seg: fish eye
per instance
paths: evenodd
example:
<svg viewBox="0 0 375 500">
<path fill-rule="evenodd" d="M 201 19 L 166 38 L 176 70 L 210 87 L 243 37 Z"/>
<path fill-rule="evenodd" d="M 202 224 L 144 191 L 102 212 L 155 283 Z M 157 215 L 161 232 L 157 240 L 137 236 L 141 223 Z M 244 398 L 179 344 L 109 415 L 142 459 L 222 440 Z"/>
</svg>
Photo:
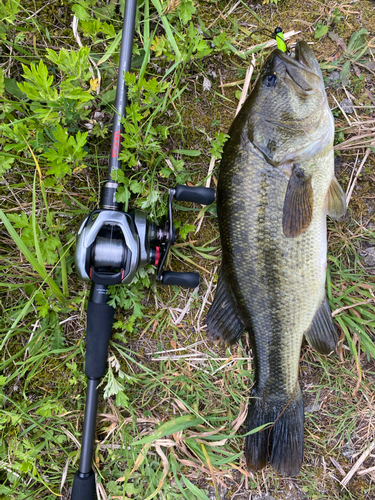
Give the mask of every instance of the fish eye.
<svg viewBox="0 0 375 500">
<path fill-rule="evenodd" d="M 273 73 L 271 74 L 265 75 L 263 79 L 263 82 L 266 87 L 274 87 L 276 84 L 277 78 L 275 74 Z"/>
</svg>

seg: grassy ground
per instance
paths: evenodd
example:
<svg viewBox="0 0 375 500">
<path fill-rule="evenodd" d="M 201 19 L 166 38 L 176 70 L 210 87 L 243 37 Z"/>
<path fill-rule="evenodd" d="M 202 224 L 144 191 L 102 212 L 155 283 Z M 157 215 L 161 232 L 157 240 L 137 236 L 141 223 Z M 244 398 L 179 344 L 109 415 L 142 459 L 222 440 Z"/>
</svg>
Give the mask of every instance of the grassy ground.
<svg viewBox="0 0 375 500">
<path fill-rule="evenodd" d="M 374 443 L 375 319 L 374 288 L 375 243 L 374 132 L 375 44 L 370 34 L 375 30 L 375 14 L 373 2 L 287 1 L 274 5 L 246 2 L 163 2 L 139 2 L 132 75 L 128 80 L 132 105 L 125 125 L 124 174 L 119 177 L 121 199 L 128 207 L 140 206 L 159 219 L 166 211 L 167 187 L 186 182 L 205 185 L 210 162 L 218 166 L 222 142 L 236 111 L 249 63 L 255 61 L 252 85 L 268 50 L 258 45 L 270 39 L 262 28 L 302 31 L 297 37 L 311 42 L 322 66 L 336 126 L 336 173 L 351 202 L 345 220 L 329 224 L 328 297 L 341 335 L 340 356 L 327 358 L 303 345 L 300 374 L 306 409 L 304 466 L 296 479 L 281 478 L 269 467 L 255 475 L 246 470 L 243 452 L 247 398 L 252 384 L 252 358 L 246 337 L 231 349 L 219 348 L 205 339 L 204 318 L 213 299 L 220 262 L 220 242 L 214 208 L 204 213 L 197 206 L 177 205 L 175 215 L 181 234 L 169 260 L 169 269 L 200 271 L 202 281 L 197 291 L 155 287 L 152 268 L 138 275 L 133 285 L 111 291 L 117 307 L 107 375 L 102 385 L 95 448 L 95 464 L 99 498 L 176 499 L 375 499 Z M 89 288 L 74 275 L 73 261 L 75 234 L 81 217 L 97 207 L 100 187 L 106 176 L 123 5 L 115 2 L 59 0 L 48 2 L 11 0 L 1 3 L 0 41 L 1 159 L 0 242 L 3 274 L 0 328 L 1 356 L 0 457 L 0 499 L 68 499 L 78 460 L 84 405 L 84 339 L 86 302 Z M 77 35 L 71 25 L 74 12 L 79 19 Z M 347 111 L 342 100 L 349 97 L 355 107 Z M 216 183 L 216 169 L 210 182 Z"/>
</svg>

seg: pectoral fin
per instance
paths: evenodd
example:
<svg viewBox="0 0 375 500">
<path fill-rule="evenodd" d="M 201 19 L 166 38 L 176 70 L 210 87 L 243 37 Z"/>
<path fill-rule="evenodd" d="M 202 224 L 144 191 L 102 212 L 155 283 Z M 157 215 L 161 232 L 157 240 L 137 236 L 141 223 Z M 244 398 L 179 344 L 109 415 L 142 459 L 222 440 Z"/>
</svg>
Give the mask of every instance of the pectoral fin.
<svg viewBox="0 0 375 500">
<path fill-rule="evenodd" d="M 286 237 L 295 237 L 305 232 L 309 226 L 311 222 L 313 214 L 313 191 L 311 183 L 311 176 L 306 175 L 302 169 L 296 164 L 293 169 L 288 185 L 285 197 L 283 211 L 283 232 Z"/>
<path fill-rule="evenodd" d="M 331 314 L 331 309 L 330 309 L 327 297 L 326 296 L 316 313 L 309 327 L 305 333 L 306 338 L 308 342 L 314 349 L 323 354 L 329 354 L 330 352 L 335 351 L 338 338 L 337 333 Z"/>
<path fill-rule="evenodd" d="M 326 209 L 327 215 L 334 219 L 338 219 L 344 215 L 346 211 L 346 196 L 336 178 L 337 177 L 333 177 L 329 188 L 326 197 Z"/>
<path fill-rule="evenodd" d="M 213 302 L 206 318 L 206 322 L 208 329 L 208 335 L 214 340 L 219 340 L 225 343 L 232 344 L 236 342 L 241 336 L 245 330 L 245 326 L 241 319 L 240 319 L 235 298 L 231 289 L 224 279 L 222 271 L 220 272 L 217 289 Z"/>
</svg>

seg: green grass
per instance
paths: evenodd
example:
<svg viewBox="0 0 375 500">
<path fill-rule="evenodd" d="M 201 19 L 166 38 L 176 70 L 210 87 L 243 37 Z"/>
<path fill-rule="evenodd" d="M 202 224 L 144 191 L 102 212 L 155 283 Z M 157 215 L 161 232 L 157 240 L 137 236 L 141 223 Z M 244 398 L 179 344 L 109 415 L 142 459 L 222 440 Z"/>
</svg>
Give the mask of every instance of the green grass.
<svg viewBox="0 0 375 500">
<path fill-rule="evenodd" d="M 246 337 L 229 350 L 212 344 L 205 338 L 204 319 L 215 290 L 221 254 L 215 209 L 175 204 L 175 219 L 181 234 L 167 262 L 170 269 L 201 272 L 199 292 L 155 286 L 152 268 L 138 274 L 131 286 L 114 288 L 111 295 L 117 307 L 108 370 L 101 387 L 94 460 L 100 498 L 171 499 L 220 498 L 241 500 L 268 492 L 276 498 L 343 499 L 371 500 L 375 494 L 371 473 L 356 474 L 344 490 L 340 483 L 374 436 L 373 412 L 375 304 L 374 299 L 375 273 L 361 258 L 361 251 L 374 245 L 372 156 L 358 179 L 346 220 L 329 224 L 328 298 L 342 336 L 338 357 L 323 357 L 304 344 L 301 355 L 301 382 L 306 403 L 305 456 L 301 474 L 293 480 L 278 477 L 270 467 L 254 475 L 247 471 L 244 458 L 245 413 L 253 375 L 253 363 Z M 75 234 L 82 217 L 97 206 L 101 184 L 106 176 L 122 15 L 115 4 L 99 1 L 42 4 L 38 1 L 19 4 L 15 1 L 1 5 L 0 104 L 1 121 L 0 176 L 0 249 L 1 257 L 0 380 L 0 500 L 67 498 L 78 463 L 85 397 L 84 352 L 85 311 L 90 288 L 75 276 L 73 264 Z M 331 54 L 338 50 L 336 42 L 325 35 L 317 40 L 304 23 L 317 27 L 316 5 L 287 1 L 276 6 L 205 2 L 199 5 L 187 0 L 179 4 L 146 0 L 139 4 L 132 71 L 127 80 L 131 105 L 126 122 L 119 198 L 128 207 L 142 207 L 159 220 L 166 212 L 167 188 L 183 182 L 205 185 L 211 157 L 219 158 L 223 141 L 236 110 L 241 84 L 227 85 L 243 80 L 255 46 L 257 64 L 252 84 L 267 52 L 260 49 L 268 34 L 253 31 L 266 25 L 302 30 L 301 38 L 315 42 L 314 49 L 326 67 L 325 78 L 332 69 Z M 359 1 L 364 27 L 354 14 L 331 15 L 337 4 L 321 3 L 322 22 L 344 38 L 348 47 L 351 37 L 365 27 L 373 31 L 368 4 Z M 363 91 L 364 78 L 344 71 L 345 53 L 338 52 L 335 63 L 348 81 L 345 87 L 364 108 L 358 111 L 360 121 L 370 117 L 371 102 Z M 337 175 L 345 188 L 350 179 L 357 149 L 344 151 Z M 334 110 L 339 143 L 357 134 L 338 110 Z M 99 94 L 89 91 L 92 77 L 86 50 L 94 61 L 100 61 L 101 84 Z M 363 50 L 370 38 L 362 33 L 349 62 L 372 60 Z M 80 51 L 70 26 L 73 10 L 80 18 L 78 30 L 84 47 Z M 373 74 L 358 65 L 369 86 L 374 85 Z M 347 96 L 343 90 L 330 89 L 327 95 L 334 94 L 338 101 Z M 362 463 L 362 471 L 373 464 L 371 456 Z M 203 90 L 203 78 L 210 80 L 211 90 Z M 217 169 L 210 180 L 215 186 Z"/>
</svg>

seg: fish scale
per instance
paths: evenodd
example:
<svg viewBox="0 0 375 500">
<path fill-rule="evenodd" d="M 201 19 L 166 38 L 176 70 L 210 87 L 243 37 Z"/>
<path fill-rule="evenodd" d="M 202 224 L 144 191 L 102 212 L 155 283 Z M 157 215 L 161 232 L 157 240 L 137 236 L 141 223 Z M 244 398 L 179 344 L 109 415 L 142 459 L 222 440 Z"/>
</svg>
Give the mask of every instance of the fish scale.
<svg viewBox="0 0 375 500">
<path fill-rule="evenodd" d="M 232 170 L 222 164 L 218 189 L 218 198 L 220 229 L 226 272 L 231 276 L 230 282 L 239 306 L 242 318 L 247 325 L 252 326 L 252 345 L 259 345 L 257 379 L 267 381 L 270 372 L 274 378 L 281 377 L 283 381 L 283 390 L 288 398 L 294 391 L 298 374 L 298 362 L 303 333 L 309 326 L 324 295 L 325 271 L 324 262 L 326 251 L 325 231 L 326 225 L 322 199 L 320 212 L 316 209 L 309 229 L 294 242 L 283 237 L 281 223 L 285 193 L 289 179 L 283 173 L 271 166 L 253 151 L 241 152 L 242 161 L 237 160 L 235 164 L 239 171 L 235 176 L 237 182 L 231 183 Z M 273 346 L 279 346 L 284 359 L 277 359 L 272 370 L 270 364 L 276 359 L 267 352 Z M 258 193 L 258 196 L 247 196 L 249 192 Z M 305 295 L 305 300 L 301 300 L 300 294 Z M 328 190 L 331 174 L 326 185 Z M 312 279 L 306 281 L 306 274 Z M 280 403 L 285 406 L 285 399 Z"/>
<path fill-rule="evenodd" d="M 217 201 L 219 225 L 223 258 L 216 295 L 206 320 L 209 334 L 214 338 L 232 343 L 240 337 L 244 329 L 248 330 L 254 358 L 255 373 L 247 420 L 247 432 L 273 422 L 269 429 L 249 434 L 246 443 L 246 456 L 249 469 L 257 471 L 269 462 L 280 473 L 293 476 L 297 474 L 301 466 L 303 454 L 303 402 L 298 380 L 300 350 L 304 333 L 313 347 L 326 354 L 334 349 L 337 339 L 325 293 L 327 241 L 326 230 L 327 198 L 333 202 L 329 205 L 335 207 L 330 215 L 338 217 L 346 211 L 344 195 L 334 176 L 333 145 L 333 118 L 329 109 L 319 66 L 311 50 L 305 42 L 298 42 L 294 59 L 278 50 L 274 51 L 264 65 L 257 85 L 231 126 L 220 166 Z"/>
</svg>

